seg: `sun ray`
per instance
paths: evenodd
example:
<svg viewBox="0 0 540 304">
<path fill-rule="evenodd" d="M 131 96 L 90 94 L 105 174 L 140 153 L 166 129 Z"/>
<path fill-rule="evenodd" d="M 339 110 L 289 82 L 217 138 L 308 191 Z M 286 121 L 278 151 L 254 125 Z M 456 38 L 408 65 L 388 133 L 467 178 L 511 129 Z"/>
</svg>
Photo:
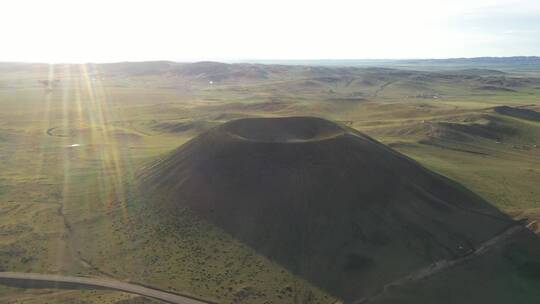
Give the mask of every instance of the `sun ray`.
<svg viewBox="0 0 540 304">
<path fill-rule="evenodd" d="M 126 197 L 124 174 L 121 154 L 120 152 L 121 146 L 118 140 L 115 127 L 112 124 L 111 117 L 115 116 L 114 110 L 109 105 L 109 100 L 105 89 L 100 79 L 97 66 L 92 65 L 90 69 L 87 65 L 80 65 L 81 77 L 88 96 L 88 110 L 91 121 L 89 128 L 91 136 L 91 142 L 101 141 L 102 147 L 100 150 L 100 158 L 103 163 L 100 176 L 101 181 L 100 186 L 102 190 L 107 189 L 109 193 L 104 201 L 109 209 L 113 207 L 117 202 L 122 210 L 126 222 L 129 219 L 125 205 Z"/>
</svg>

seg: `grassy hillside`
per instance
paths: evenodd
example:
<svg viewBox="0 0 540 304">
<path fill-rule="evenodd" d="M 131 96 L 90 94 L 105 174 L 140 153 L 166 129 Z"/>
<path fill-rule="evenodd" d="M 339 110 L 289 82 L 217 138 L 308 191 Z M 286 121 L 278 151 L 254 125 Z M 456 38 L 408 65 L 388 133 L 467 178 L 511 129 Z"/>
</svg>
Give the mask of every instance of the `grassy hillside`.
<svg viewBox="0 0 540 304">
<path fill-rule="evenodd" d="M 539 111 L 540 80 L 525 74 L 478 70 L 416 72 L 376 68 L 326 67 L 200 64 L 193 65 L 156 62 L 142 64 L 52 66 L 0 63 L 0 220 L 4 233 L 0 234 L 0 269 L 6 270 L 114 276 L 230 302 L 239 297 L 250 303 L 305 301 L 311 300 L 326 303 L 336 301 L 333 297 L 236 241 L 221 230 L 213 228 L 189 214 L 185 216 L 195 222 L 176 228 L 185 231 L 181 239 L 173 238 L 161 225 L 152 225 L 164 219 L 148 216 L 144 225 L 140 225 L 138 196 L 132 194 L 144 189 L 132 188 L 136 171 L 208 129 L 236 118 L 279 116 L 320 116 L 362 131 L 437 172 L 461 183 L 497 207 L 517 218 L 528 218 L 532 228 L 538 230 L 540 189 L 540 123 L 529 114 Z M 213 259 L 205 259 L 215 255 L 205 239 L 210 239 L 226 252 Z M 513 111 L 496 111 L 499 106 L 512 107 Z"/>
<path fill-rule="evenodd" d="M 527 304 L 537 302 L 540 296 L 539 284 L 540 272 L 540 264 L 537 257 L 540 253 L 538 237 L 529 233 L 516 236 L 502 245 L 487 253 L 481 258 L 468 261 L 427 279 L 406 284 L 392 289 L 366 303 L 404 304 L 413 303 L 495 303 L 520 303 Z M 508 290 L 516 290 L 509 294 Z"/>
</svg>

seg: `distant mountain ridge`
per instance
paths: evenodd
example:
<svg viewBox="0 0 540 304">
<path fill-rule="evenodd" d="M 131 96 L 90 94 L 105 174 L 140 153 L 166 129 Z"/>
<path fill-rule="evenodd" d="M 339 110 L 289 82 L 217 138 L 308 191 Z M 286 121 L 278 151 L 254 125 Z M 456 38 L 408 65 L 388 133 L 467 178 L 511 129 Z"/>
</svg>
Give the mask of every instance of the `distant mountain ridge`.
<svg viewBox="0 0 540 304">
<path fill-rule="evenodd" d="M 153 65 L 157 64 L 166 65 L 175 65 L 189 63 L 242 63 L 265 64 L 292 65 L 321 65 L 352 66 L 398 64 L 498 64 L 515 64 L 540 63 L 540 56 L 505 56 L 501 57 L 493 56 L 484 56 L 482 57 L 466 57 L 444 58 L 388 59 L 381 58 L 379 59 L 322 59 L 252 59 L 230 60 L 204 60 L 188 62 L 186 61 L 160 60 L 154 61 L 127 61 L 107 63 L 85 63 L 88 64 L 94 64 L 108 66 L 115 66 L 119 67 L 127 65 Z M 39 65 L 44 64 L 49 64 L 38 62 L 14 62 L 0 61 L 0 66 L 21 66 L 27 64 Z M 68 64 L 70 63 L 58 63 L 58 65 Z"/>
<path fill-rule="evenodd" d="M 405 60 L 398 60 L 396 61 L 415 63 L 432 63 L 455 64 L 471 63 L 490 64 L 494 64 L 509 63 L 513 64 L 536 63 L 540 63 L 540 56 L 513 56 L 511 57 L 483 57 L 461 58 L 435 59 L 427 59 Z"/>
<path fill-rule="evenodd" d="M 455 58 L 433 59 L 428 58 L 420 59 L 322 59 L 304 60 L 300 59 L 290 60 L 243 60 L 235 62 L 249 63 L 272 64 L 299 65 L 343 66 L 389 66 L 412 65 L 499 65 L 513 65 L 540 64 L 540 56 L 512 56 L 510 57 L 487 57 Z"/>
</svg>

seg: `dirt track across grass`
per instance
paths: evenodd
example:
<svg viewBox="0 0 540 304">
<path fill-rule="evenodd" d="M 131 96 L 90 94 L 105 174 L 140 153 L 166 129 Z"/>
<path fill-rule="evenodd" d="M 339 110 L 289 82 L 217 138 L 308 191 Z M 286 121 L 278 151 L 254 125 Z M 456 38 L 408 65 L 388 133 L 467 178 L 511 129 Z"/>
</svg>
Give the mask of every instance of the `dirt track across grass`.
<svg viewBox="0 0 540 304">
<path fill-rule="evenodd" d="M 109 279 L 85 277 L 78 277 L 46 274 L 28 273 L 5 272 L 0 272 L 0 284 L 23 288 L 49 288 L 72 289 L 104 289 L 125 292 L 139 295 L 154 299 L 160 300 L 167 303 L 180 304 L 206 304 L 211 302 L 199 300 L 187 295 L 182 295 L 152 288 L 143 286 Z"/>
</svg>

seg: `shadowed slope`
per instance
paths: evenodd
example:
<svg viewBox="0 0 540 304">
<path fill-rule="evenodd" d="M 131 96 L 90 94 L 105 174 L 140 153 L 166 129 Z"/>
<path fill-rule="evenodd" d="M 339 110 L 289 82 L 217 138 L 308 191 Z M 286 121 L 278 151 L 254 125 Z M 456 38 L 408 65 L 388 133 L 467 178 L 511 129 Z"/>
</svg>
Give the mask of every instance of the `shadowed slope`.
<svg viewBox="0 0 540 304">
<path fill-rule="evenodd" d="M 186 206 L 248 245 L 316 285 L 341 298 L 349 300 L 372 294 L 384 284 L 439 259 L 456 257 L 467 254 L 479 244 L 499 233 L 512 224 L 511 220 L 477 196 L 455 183 L 424 168 L 412 160 L 360 133 L 322 119 L 306 117 L 286 118 L 256 118 L 233 121 L 210 130 L 187 143 L 143 172 L 142 179 L 145 188 L 156 197 L 154 208 L 171 213 Z"/>
<path fill-rule="evenodd" d="M 505 106 L 499 106 L 494 108 L 494 111 L 497 113 L 514 117 L 522 119 L 524 119 L 536 121 L 540 121 L 540 113 L 536 111 L 530 109 Z"/>
</svg>

